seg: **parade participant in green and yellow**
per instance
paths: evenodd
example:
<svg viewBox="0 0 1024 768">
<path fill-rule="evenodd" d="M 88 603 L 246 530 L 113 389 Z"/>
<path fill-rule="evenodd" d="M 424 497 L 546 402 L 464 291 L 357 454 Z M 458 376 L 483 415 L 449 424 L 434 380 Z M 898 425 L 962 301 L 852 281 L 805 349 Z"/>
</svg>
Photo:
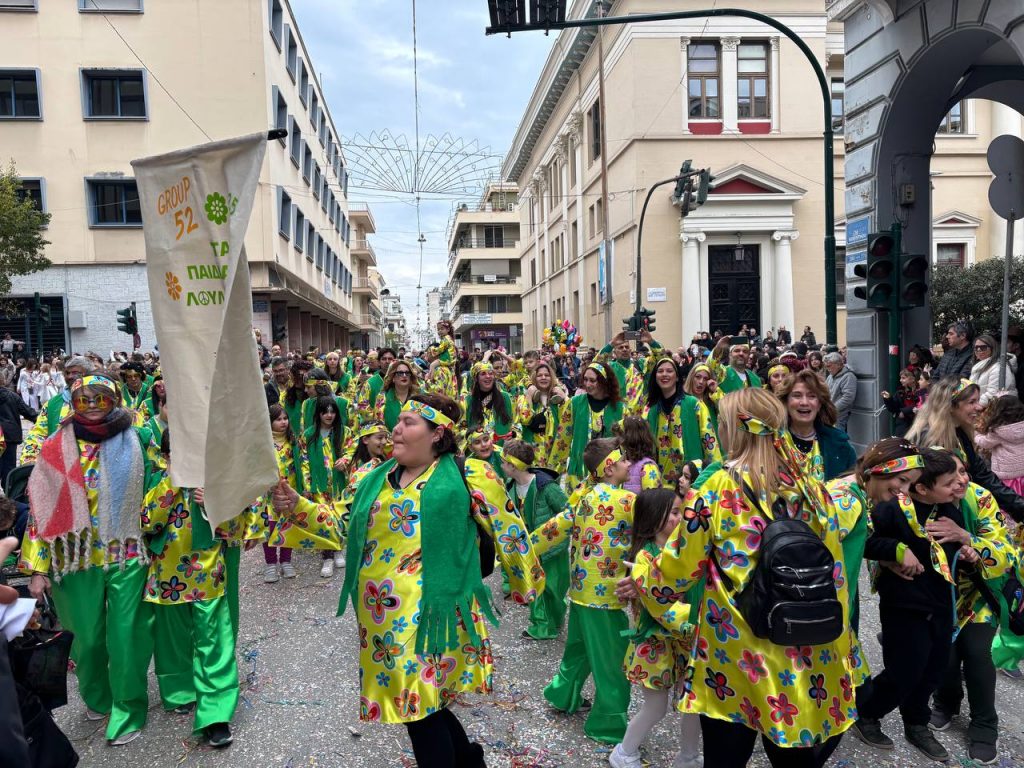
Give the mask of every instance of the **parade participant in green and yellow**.
<svg viewBox="0 0 1024 768">
<path fill-rule="evenodd" d="M 453 399 L 458 399 L 458 389 L 454 369 L 457 355 L 453 335 L 453 329 L 451 323 L 446 320 L 441 320 L 436 325 L 439 342 L 432 350 L 433 360 L 430 367 L 429 386 L 430 391 L 442 394 Z"/>
<path fill-rule="evenodd" d="M 468 432 L 481 427 L 493 433 L 495 443 L 500 446 L 506 439 L 514 436 L 515 414 L 511 396 L 500 386 L 494 366 L 488 362 L 481 362 L 473 365 L 470 373 L 469 384 L 470 389 L 463 397 L 463 429 Z"/>
<path fill-rule="evenodd" d="M 765 384 L 765 388 L 773 394 L 778 395 L 790 380 L 793 375 L 792 371 L 785 365 L 780 363 L 771 366 L 768 370 L 767 382 Z"/>
<path fill-rule="evenodd" d="M 349 401 L 341 395 L 335 395 L 333 385 L 324 369 L 314 368 L 307 374 L 305 384 L 306 398 L 302 406 L 302 430 L 303 434 L 308 431 L 313 422 L 313 415 L 317 398 L 325 396 L 334 396 L 338 411 L 343 432 L 341 441 L 345 441 L 354 416 L 350 409 Z"/>
<path fill-rule="evenodd" d="M 575 488 L 588 474 L 583 462 L 583 450 L 592 439 L 613 436 L 612 427 L 625 416 L 625 403 L 621 400 L 617 377 L 604 363 L 593 362 L 582 373 L 582 382 L 585 392 L 574 396 L 561 407 L 559 418 L 559 432 L 552 451 L 568 455 L 568 488 Z"/>
<path fill-rule="evenodd" d="M 276 403 L 283 404 L 291 382 L 291 377 L 287 358 L 278 356 L 271 359 L 271 373 L 270 380 L 265 383 L 264 387 L 267 399 L 268 407 Z"/>
<path fill-rule="evenodd" d="M 358 399 L 358 408 L 360 413 L 368 414 L 367 418 L 372 418 L 373 409 L 384 382 L 384 376 L 397 357 L 397 353 L 392 348 L 383 348 L 375 356 L 372 351 L 368 357 L 371 373 L 360 386 L 360 391 Z"/>
<path fill-rule="evenodd" d="M 805 467 L 818 480 L 827 481 L 846 473 L 854 467 L 857 457 L 847 434 L 834 426 L 837 414 L 825 382 L 810 370 L 806 369 L 795 374 L 777 395 L 783 402 L 787 411 L 788 435 Z"/>
<path fill-rule="evenodd" d="M 461 469 L 456 459 L 459 406 L 454 400 L 435 394 L 419 394 L 406 403 L 393 435 L 394 457 L 367 474 L 355 495 L 348 532 L 346 574 L 338 612 L 352 604 L 362 640 L 359 652 L 360 720 L 404 724 L 418 765 L 439 768 L 483 765 L 483 747 L 471 742 L 449 705 L 462 693 L 490 693 L 494 659 L 483 619 L 495 620 L 490 593 L 481 580 L 481 563 L 477 543 L 479 532 L 494 538 L 499 559 L 513 576 L 513 599 L 523 603 L 533 600 L 543 587 L 544 577 L 524 529 L 496 474 L 485 464 L 469 458 Z M 336 506 L 315 506 L 280 483 L 273 498 L 277 514 L 304 529 L 313 546 L 341 545 Z"/>
<path fill-rule="evenodd" d="M 269 407 L 269 416 L 278 468 L 280 477 L 299 492 L 303 492 L 301 465 L 302 460 L 301 441 L 292 433 L 287 414 L 282 405 L 275 403 Z M 292 562 L 292 549 L 286 546 L 272 547 L 266 541 L 263 546 L 265 560 L 264 583 L 276 583 L 281 577 L 293 579 L 297 575 Z M 271 516 L 268 526 L 268 539 L 272 537 L 277 521 Z"/>
<path fill-rule="evenodd" d="M 657 462 L 666 485 L 674 485 L 687 461 L 700 460 L 706 464 L 721 460 L 717 437 L 707 406 L 696 397 L 685 393 L 677 364 L 670 356 L 663 356 L 653 364 L 646 383 L 646 401 L 642 414 L 651 430 L 657 449 Z"/>
<path fill-rule="evenodd" d="M 345 487 L 346 460 L 343 451 L 345 430 L 336 400 L 332 395 L 316 397 L 310 426 L 302 436 L 303 449 L 301 465 L 304 495 L 319 504 L 331 504 L 339 500 Z M 334 568 L 343 564 L 341 553 L 322 549 L 321 577 L 330 578 L 333 574 Z"/>
<path fill-rule="evenodd" d="M 383 422 L 389 431 L 393 430 L 396 425 L 403 406 L 409 399 L 420 391 L 420 384 L 417 367 L 413 364 L 404 360 L 396 360 L 390 366 L 384 378 L 382 387 L 374 403 L 373 412 L 365 417 L 370 421 Z"/>
<path fill-rule="evenodd" d="M 149 432 L 149 441 L 146 447 L 147 458 L 155 470 L 166 470 L 161 443 L 162 437 L 168 426 L 168 417 L 166 391 L 162 386 L 159 390 L 154 387 L 153 393 L 147 402 L 147 410 L 153 409 L 155 414 L 144 423 L 144 430 Z"/>
<path fill-rule="evenodd" d="M 143 441 L 132 425 L 135 414 L 123 407 L 119 385 L 109 377 L 90 374 L 75 381 L 70 389 L 73 413 L 41 447 L 28 486 L 31 509 L 29 526 L 22 543 L 20 569 L 32 575 L 29 590 L 38 600 L 49 589 L 63 624 L 74 633 L 73 653 L 77 666 L 78 689 L 88 709 L 87 717 L 97 721 L 109 715 L 105 736 L 112 745 L 126 744 L 137 737 L 146 723 L 148 708 L 147 672 L 153 647 L 152 606 L 141 601 L 149 558 L 143 542 L 140 521 L 147 476 Z"/>
<path fill-rule="evenodd" d="M 144 420 L 143 406 L 150 393 L 151 382 L 142 364 L 134 361 L 130 361 L 121 365 L 119 371 L 123 384 L 123 396 L 124 406 L 135 413 L 135 426 L 141 426 Z"/>
<path fill-rule="evenodd" d="M 144 422 L 148 422 L 159 410 L 154 402 L 154 396 L 158 393 L 166 396 L 166 386 L 159 368 L 149 377 L 149 392 L 140 409 L 140 412 Z"/>
<path fill-rule="evenodd" d="M 563 451 L 560 456 L 553 450 L 559 430 L 560 407 L 568 400 L 568 394 L 557 378 L 551 365 L 546 361 L 536 361 L 532 366 L 530 385 L 516 400 L 516 419 L 523 440 L 534 447 L 535 455 L 533 466 L 550 468 L 560 472 L 564 471 L 568 455 Z"/>
<path fill-rule="evenodd" d="M 303 431 L 303 403 L 307 398 L 305 383 L 306 374 L 313 368 L 312 364 L 304 360 L 297 360 L 292 363 L 290 374 L 290 384 L 284 397 L 283 404 L 288 415 L 290 424 L 293 434 L 301 435 Z"/>
<path fill-rule="evenodd" d="M 74 382 L 86 375 L 93 373 L 95 369 L 94 363 L 88 357 L 76 356 L 69 359 L 64 369 L 66 389 L 48 400 L 44 406 L 40 415 L 24 440 L 20 457 L 20 464 L 35 463 L 42 442 L 59 428 L 62 422 L 72 415 L 71 392 Z"/>
<path fill-rule="evenodd" d="M 685 380 L 683 389 L 686 394 L 693 396 L 705 405 L 710 415 L 713 428 L 717 436 L 718 424 L 718 403 L 723 395 L 709 366 L 703 363 L 698 363 L 691 367 Z"/>
<path fill-rule="evenodd" d="M 635 364 L 632 358 L 632 349 L 624 331 L 617 334 L 595 357 L 596 361 L 606 363 L 615 374 L 618 381 L 621 396 L 629 404 L 639 403 L 644 396 L 645 363 Z M 662 347 L 651 335 L 648 331 L 642 331 L 638 341 L 649 346 L 654 354 L 658 354 Z"/>
<path fill-rule="evenodd" d="M 463 453 L 468 457 L 480 460 L 489 464 L 504 484 L 508 480 L 503 469 L 503 449 L 496 444 L 493 433 L 481 426 L 469 430 L 466 435 Z"/>
<path fill-rule="evenodd" d="M 202 733 L 207 743 L 216 748 L 228 746 L 232 740 L 229 724 L 238 703 L 239 683 L 230 610 L 225 594 L 226 568 L 223 542 L 215 538 L 202 506 L 202 490 L 175 487 L 169 478 L 170 434 L 166 429 L 161 436 L 161 450 L 167 471 L 160 471 L 145 499 L 142 514 L 142 528 L 152 554 L 143 599 L 153 606 L 155 636 L 160 639 L 155 648 L 155 670 L 163 708 L 182 714 L 193 712 L 193 733 Z"/>
<path fill-rule="evenodd" d="M 327 375 L 328 380 L 331 381 L 335 394 L 340 396 L 344 396 L 351 380 L 350 376 L 344 368 L 342 364 L 341 358 L 338 352 L 333 351 L 327 353 L 324 358 L 324 371 Z"/>
<path fill-rule="evenodd" d="M 762 382 L 755 372 L 748 368 L 750 357 L 750 345 L 744 342 L 736 343 L 730 343 L 731 337 L 722 337 L 708 359 L 707 363 L 724 395 L 748 387 L 762 387 Z M 722 362 L 728 354 L 728 366 Z"/>
</svg>

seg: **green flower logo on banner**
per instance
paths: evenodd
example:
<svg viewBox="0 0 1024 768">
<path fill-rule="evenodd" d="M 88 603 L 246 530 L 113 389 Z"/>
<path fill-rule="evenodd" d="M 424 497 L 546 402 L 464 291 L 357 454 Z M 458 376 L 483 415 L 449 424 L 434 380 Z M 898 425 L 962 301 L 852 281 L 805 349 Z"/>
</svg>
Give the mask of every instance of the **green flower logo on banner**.
<svg viewBox="0 0 1024 768">
<path fill-rule="evenodd" d="M 229 213 L 227 201 L 221 194 L 215 192 L 207 196 L 205 204 L 205 211 L 209 220 L 218 225 L 222 224 L 227 220 Z"/>
</svg>

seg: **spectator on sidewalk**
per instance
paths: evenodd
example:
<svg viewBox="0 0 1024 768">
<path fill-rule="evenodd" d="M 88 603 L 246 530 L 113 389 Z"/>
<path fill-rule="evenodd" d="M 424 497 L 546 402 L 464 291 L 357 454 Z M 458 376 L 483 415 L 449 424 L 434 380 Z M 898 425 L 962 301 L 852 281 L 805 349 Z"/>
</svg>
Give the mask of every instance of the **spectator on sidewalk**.
<svg viewBox="0 0 1024 768">
<path fill-rule="evenodd" d="M 932 371 L 931 378 L 936 381 L 945 377 L 954 377 L 958 379 L 969 377 L 974 360 L 972 348 L 973 334 L 970 324 L 958 321 L 950 325 L 945 336 L 947 347 L 942 357 Z"/>
<path fill-rule="evenodd" d="M 857 379 L 855 374 L 845 363 L 841 354 L 833 352 L 826 355 L 823 360 L 825 368 L 828 372 L 826 379 L 831 398 L 838 412 L 836 427 L 845 432 L 851 411 L 856 397 L 857 387 Z"/>
<path fill-rule="evenodd" d="M 1005 385 L 1000 387 L 1000 370 L 1001 366 L 999 342 L 990 334 L 982 334 L 973 341 L 973 349 L 976 361 L 970 370 L 970 380 L 978 384 L 981 390 L 980 404 L 986 406 L 1001 394 L 1016 395 L 1018 391 L 1016 387 L 1016 375 L 1018 367 L 1018 358 L 1012 354 L 1005 355 L 1006 363 L 1006 374 Z"/>
</svg>

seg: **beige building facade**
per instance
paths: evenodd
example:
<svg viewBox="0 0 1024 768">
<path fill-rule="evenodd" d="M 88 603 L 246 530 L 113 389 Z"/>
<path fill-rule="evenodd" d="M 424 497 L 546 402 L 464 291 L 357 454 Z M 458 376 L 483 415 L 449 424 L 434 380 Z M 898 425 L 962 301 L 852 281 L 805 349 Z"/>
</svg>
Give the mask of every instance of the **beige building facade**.
<svg viewBox="0 0 1024 768">
<path fill-rule="evenodd" d="M 5 160 L 12 159 L 28 190 L 52 216 L 46 235 L 51 269 L 14 280 L 14 294 L 31 296 L 37 290 L 59 310 L 61 346 L 78 351 L 130 348 L 130 341 L 116 330 L 115 310 L 136 301 L 143 347 L 155 342 L 146 286 L 144 238 L 130 160 L 206 142 L 278 127 L 289 130 L 288 138 L 269 142 L 245 244 L 251 270 L 254 320 L 266 339 L 293 349 L 346 347 L 380 333 L 380 322 L 373 320 L 376 295 L 368 270 L 376 263 L 365 236 L 374 230 L 369 210 L 350 211 L 346 165 L 339 134 L 287 0 L 222 0 L 199 3 L 144 2 L 140 0 L 72 0 L 68 2 L 0 1 L 0 24 L 5 42 L 0 58 L 0 145 Z"/>
<path fill-rule="evenodd" d="M 825 342 L 824 189 L 821 97 L 817 78 L 797 46 L 772 28 L 752 20 L 720 17 L 604 27 L 605 121 L 601 121 L 595 30 L 565 30 L 551 50 L 505 161 L 502 178 L 519 184 L 525 344 L 536 347 L 543 327 L 560 318 L 572 319 L 588 344 L 604 344 L 607 311 L 613 334 L 634 309 L 637 225 L 645 195 L 653 183 L 675 175 L 686 158 L 697 168 L 710 168 L 715 177 L 707 202 L 682 220 L 668 186 L 655 191 L 644 222 L 641 303 L 656 312 L 657 338 L 675 347 L 702 330 L 736 333 L 744 323 L 762 332 L 787 327 L 797 339 L 806 324 Z M 940 128 L 933 165 L 933 258 L 939 263 L 970 263 L 997 253 L 1000 227 L 986 208 L 989 175 L 984 155 L 993 134 L 1021 131 L 1019 115 L 989 102 L 967 100 L 951 113 Z M 841 24 L 829 23 L 822 3 L 811 0 L 776 0 L 736 5 L 772 15 L 794 30 L 812 50 L 829 79 L 837 137 L 834 151 L 839 344 L 845 340 L 845 238 L 843 167 L 844 40 Z M 609 238 L 613 243 L 608 291 L 612 304 L 604 306 L 598 265 L 604 218 L 601 173 L 601 152 L 607 152 Z M 646 0 L 618 0 L 608 14 L 616 16 L 665 10 L 664 4 Z M 570 2 L 572 18 L 595 13 L 594 0 Z M 695 0 L 685 0 L 678 9 L 704 7 Z"/>
<path fill-rule="evenodd" d="M 463 203 L 456 206 L 449 227 L 448 293 L 451 297 L 451 319 L 456 340 L 465 349 L 500 347 L 514 353 L 523 351 L 524 289 L 521 267 L 521 224 L 518 206 L 518 187 L 514 184 L 491 183 L 487 185 L 479 201 L 473 204 Z"/>
</svg>

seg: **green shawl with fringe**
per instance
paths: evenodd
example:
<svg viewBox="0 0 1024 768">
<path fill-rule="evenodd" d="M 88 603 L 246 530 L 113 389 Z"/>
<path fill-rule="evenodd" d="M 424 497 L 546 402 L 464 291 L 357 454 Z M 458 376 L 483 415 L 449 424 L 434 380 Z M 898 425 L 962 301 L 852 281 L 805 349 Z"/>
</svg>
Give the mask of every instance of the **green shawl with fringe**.
<svg viewBox="0 0 1024 768">
<path fill-rule="evenodd" d="M 614 405 L 607 403 L 603 411 L 603 428 L 600 435 L 591 435 L 590 428 L 590 406 L 587 394 L 574 395 L 571 401 L 572 435 L 568 468 L 568 473 L 574 477 L 581 478 L 585 477 L 589 474 L 583 462 L 583 452 L 588 442 L 595 437 L 608 437 L 612 435 L 612 426 L 623 419 L 624 413 L 624 405 L 622 401 Z"/>
<path fill-rule="evenodd" d="M 422 557 L 422 583 L 420 603 L 420 618 L 416 633 L 415 654 L 422 655 L 449 652 L 461 646 L 458 630 L 461 614 L 470 641 L 477 646 L 481 640 L 470 618 L 474 599 L 479 605 L 480 611 L 492 624 L 497 625 L 489 590 L 481 580 L 477 526 L 470 513 L 470 495 L 465 479 L 452 456 L 446 454 L 439 458 L 421 493 L 420 502 L 420 533 Z M 352 505 L 346 556 L 346 574 L 339 601 L 338 616 L 343 615 L 348 601 L 357 609 L 359 575 L 371 509 L 379 507 L 378 499 L 389 474 L 398 464 L 392 458 L 367 474 L 359 484 Z"/>
</svg>

